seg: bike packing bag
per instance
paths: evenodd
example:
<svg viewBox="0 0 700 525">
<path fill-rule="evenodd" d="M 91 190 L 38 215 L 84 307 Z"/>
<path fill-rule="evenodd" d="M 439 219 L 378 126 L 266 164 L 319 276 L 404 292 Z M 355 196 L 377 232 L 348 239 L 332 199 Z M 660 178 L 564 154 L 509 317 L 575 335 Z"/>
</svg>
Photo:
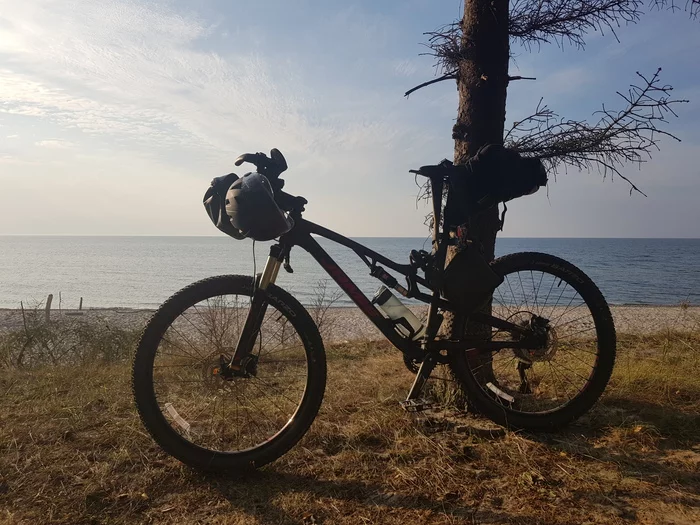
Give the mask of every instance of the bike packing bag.
<svg viewBox="0 0 700 525">
<path fill-rule="evenodd" d="M 241 240 L 245 238 L 238 229 L 233 226 L 228 215 L 227 215 L 225 206 L 227 193 L 230 187 L 239 177 L 233 173 L 223 176 L 214 178 L 211 183 L 204 196 L 203 203 L 208 215 L 214 224 L 219 230 L 236 239 Z"/>
<path fill-rule="evenodd" d="M 467 222 L 469 218 L 499 203 L 503 203 L 522 196 L 534 193 L 547 183 L 547 173 L 541 161 L 537 158 L 525 158 L 515 151 L 496 144 L 490 144 L 483 147 L 463 165 L 456 165 L 449 176 L 448 202 L 445 212 L 449 225 L 456 226 Z"/>
<path fill-rule="evenodd" d="M 459 306 L 463 313 L 469 313 L 477 310 L 486 305 L 493 292 L 504 280 L 502 276 L 496 274 L 480 253 L 474 243 L 470 242 L 449 262 L 444 272 L 442 293 L 445 298 Z"/>
</svg>

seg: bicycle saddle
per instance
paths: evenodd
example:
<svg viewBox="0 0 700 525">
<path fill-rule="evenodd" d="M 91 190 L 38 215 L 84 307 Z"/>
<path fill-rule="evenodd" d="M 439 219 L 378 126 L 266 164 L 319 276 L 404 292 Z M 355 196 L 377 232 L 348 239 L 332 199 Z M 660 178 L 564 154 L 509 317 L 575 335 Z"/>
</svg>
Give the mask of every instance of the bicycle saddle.
<svg viewBox="0 0 700 525">
<path fill-rule="evenodd" d="M 409 172 L 429 178 L 442 178 L 448 175 L 453 165 L 451 161 L 444 159 L 439 164 L 435 165 L 430 165 L 422 166 L 417 170 L 409 170 Z"/>
</svg>

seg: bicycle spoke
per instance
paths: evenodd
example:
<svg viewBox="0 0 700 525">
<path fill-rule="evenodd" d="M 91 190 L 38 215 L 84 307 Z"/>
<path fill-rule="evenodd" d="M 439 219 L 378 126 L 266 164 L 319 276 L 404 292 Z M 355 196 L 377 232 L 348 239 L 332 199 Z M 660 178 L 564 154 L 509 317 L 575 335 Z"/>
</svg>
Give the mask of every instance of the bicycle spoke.
<svg viewBox="0 0 700 525">
<path fill-rule="evenodd" d="M 291 403 L 296 404 L 297 402 L 292 400 L 282 393 L 279 390 L 269 383 L 263 380 L 259 377 L 254 375 L 254 379 L 260 382 L 264 385 L 271 389 L 272 389 L 276 392 L 279 392 L 281 396 L 288 400 Z"/>
<path fill-rule="evenodd" d="M 540 287 L 545 274 L 543 273 L 545 272 L 540 272 L 540 280 L 537 286 L 535 296 L 535 302 L 536 306 L 538 304 L 537 299 L 539 292 Z M 533 288 L 535 288 L 534 282 L 534 278 L 532 270 L 530 272 L 533 284 Z M 541 308 L 538 308 L 537 314 L 541 316 Z"/>
<path fill-rule="evenodd" d="M 175 328 L 174 324 L 170 326 L 174 332 L 179 335 L 182 340 L 191 348 L 203 359 L 205 359 L 204 357 L 199 351 L 196 346 L 195 346 Z"/>
<path fill-rule="evenodd" d="M 592 364 L 587 363 L 577 356 L 575 352 L 572 350 L 564 348 L 559 349 L 566 352 L 569 354 L 585 366 L 593 368 Z M 591 353 L 594 355 L 597 353 L 588 351 L 586 352 Z M 582 350 L 580 351 L 584 351 L 586 350 Z"/>
<path fill-rule="evenodd" d="M 525 302 L 526 309 L 530 310 L 529 309 L 529 305 L 527 300 L 527 296 L 525 292 L 521 276 L 520 277 L 520 272 L 518 272 L 518 278 L 520 282 L 521 289 L 523 294 L 523 299 Z"/>
<path fill-rule="evenodd" d="M 289 419 L 290 415 L 290 414 L 283 410 L 278 406 L 278 405 L 274 404 L 272 406 L 278 410 L 282 415 L 284 418 Z M 250 384 L 254 387 L 267 398 L 269 397 L 265 391 L 259 386 L 253 382 Z"/>
<path fill-rule="evenodd" d="M 558 329 L 561 329 L 561 327 L 566 326 L 575 322 L 577 322 L 583 319 L 591 319 L 590 313 L 587 314 L 582 316 L 556 325 Z"/>
<path fill-rule="evenodd" d="M 555 384 L 555 392 L 558 398 L 559 396 L 558 390 L 556 387 L 556 383 L 561 384 L 560 377 L 556 372 L 556 369 L 552 365 L 550 361 L 546 363 L 548 364 L 553 381 Z M 571 400 L 571 399 L 565 384 L 564 387 L 564 391 L 566 395 L 567 402 Z M 571 384 L 568 378 L 567 381 Z"/>
</svg>

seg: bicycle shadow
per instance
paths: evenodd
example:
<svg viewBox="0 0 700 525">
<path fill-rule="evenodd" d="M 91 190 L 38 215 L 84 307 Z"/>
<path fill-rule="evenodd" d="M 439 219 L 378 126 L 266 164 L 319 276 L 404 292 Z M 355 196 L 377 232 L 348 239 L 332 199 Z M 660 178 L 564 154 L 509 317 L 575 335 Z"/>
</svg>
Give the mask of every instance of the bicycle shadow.
<svg viewBox="0 0 700 525">
<path fill-rule="evenodd" d="M 518 434 L 523 437 L 546 446 L 554 457 L 563 452 L 590 466 L 590 476 L 605 470 L 653 484 L 653 497 L 646 491 L 625 490 L 615 486 L 613 496 L 601 495 L 601 490 L 586 488 L 576 483 L 571 486 L 572 494 L 582 511 L 606 520 L 635 520 L 640 509 L 655 501 L 700 509 L 700 499 L 693 495 L 700 493 L 700 470 L 667 459 L 674 450 L 685 450 L 700 456 L 700 416 L 689 413 L 670 414 L 663 405 L 617 397 L 608 397 L 568 430 L 550 434 Z M 560 523 L 556 517 L 549 518 L 541 513 L 547 508 L 534 501 L 538 508 L 502 509 L 480 500 L 479 487 L 470 488 L 465 479 L 466 496 L 452 500 L 432 495 L 422 487 L 423 494 L 400 494 L 392 492 L 391 483 L 353 479 L 327 479 L 329 473 L 317 475 L 291 472 L 287 466 L 274 464 L 261 470 L 236 478 L 208 475 L 198 481 L 220 494 L 232 508 L 262 523 L 282 523 L 309 524 L 334 523 L 341 516 L 351 522 L 376 522 L 377 516 L 404 515 L 411 517 L 423 515 L 426 522 L 483 523 Z M 612 428 L 612 435 L 618 429 L 629 439 L 654 439 L 654 446 L 646 449 L 643 441 L 627 447 L 625 441 L 609 442 Z M 503 474 L 518 465 L 512 463 L 499 465 L 499 478 L 494 482 L 509 484 L 512 491 L 517 489 L 517 480 Z M 485 445 L 505 438 L 501 433 L 483 433 L 478 437 Z M 459 426 L 448 424 L 430 431 L 460 435 Z M 662 494 L 670 483 L 678 489 L 672 494 Z M 647 429 L 653 429 L 653 435 L 646 435 Z"/>
<path fill-rule="evenodd" d="M 428 511 L 440 516 L 451 518 L 454 522 L 491 523 L 512 522 L 515 516 L 498 510 L 466 506 L 458 502 L 446 502 L 419 496 L 410 496 L 392 493 L 388 485 L 349 480 L 327 480 L 309 476 L 277 471 L 272 468 L 252 473 L 244 477 L 234 479 L 217 476 L 208 476 L 206 480 L 210 487 L 218 491 L 232 506 L 265 523 L 311 523 L 333 523 L 333 516 L 324 516 L 321 503 L 328 506 L 343 502 L 351 505 L 342 505 L 344 517 L 352 516 L 354 508 L 359 513 L 370 510 L 389 513 L 396 510 L 409 511 Z M 280 495 L 292 500 L 296 495 L 301 500 L 310 496 L 315 506 L 307 513 L 289 512 L 275 501 Z M 370 522 L 358 515 L 357 522 Z"/>
<path fill-rule="evenodd" d="M 614 464 L 625 477 L 653 479 L 656 486 L 675 484 L 692 493 L 700 494 L 700 414 L 679 410 L 672 410 L 661 404 L 619 396 L 607 396 L 603 401 L 570 427 L 558 433 L 545 433 L 541 434 L 523 433 L 524 437 L 546 445 L 556 451 L 576 454 L 583 459 Z M 691 506 L 700 507 L 700 500 L 687 500 Z"/>
</svg>

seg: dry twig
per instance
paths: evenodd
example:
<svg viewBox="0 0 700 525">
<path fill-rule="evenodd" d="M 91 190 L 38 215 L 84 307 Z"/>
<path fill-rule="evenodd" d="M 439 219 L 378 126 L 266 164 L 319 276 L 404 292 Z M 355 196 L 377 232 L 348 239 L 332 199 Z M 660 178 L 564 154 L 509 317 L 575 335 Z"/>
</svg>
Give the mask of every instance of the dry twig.
<svg viewBox="0 0 700 525">
<path fill-rule="evenodd" d="M 640 189 L 619 171 L 626 162 L 642 163 L 651 157 L 653 152 L 659 149 L 659 139 L 666 136 L 680 142 L 678 137 L 662 129 L 660 125 L 667 123 L 667 116 L 677 116 L 674 110 L 675 105 L 688 101 L 670 98 L 671 86 L 660 84 L 660 68 L 649 78 L 637 73 L 643 84 L 630 86 L 627 93 L 616 92 L 625 102 L 625 107 L 617 111 L 604 107 L 595 113 L 599 120 L 592 124 L 586 121 L 563 119 L 540 101 L 533 114 L 515 123 L 506 134 L 504 141 L 507 146 L 526 156 L 540 157 L 552 171 L 561 165 L 590 170 L 595 166 L 605 175 L 609 174 L 618 176 L 630 184 L 630 192 L 635 191 L 643 194 Z"/>
</svg>

